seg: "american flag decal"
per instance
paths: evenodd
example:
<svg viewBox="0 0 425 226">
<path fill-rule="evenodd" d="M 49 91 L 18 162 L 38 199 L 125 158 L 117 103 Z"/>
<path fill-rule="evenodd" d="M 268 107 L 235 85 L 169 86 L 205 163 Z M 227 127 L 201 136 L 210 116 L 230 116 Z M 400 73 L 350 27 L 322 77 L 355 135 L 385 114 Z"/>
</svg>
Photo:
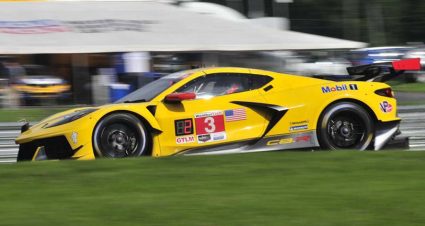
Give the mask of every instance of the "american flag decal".
<svg viewBox="0 0 425 226">
<path fill-rule="evenodd" d="M 237 108 L 239 109 L 230 110 L 226 110 L 225 113 L 225 121 L 227 122 L 243 120 L 246 120 L 247 117 L 245 108 Z"/>
</svg>

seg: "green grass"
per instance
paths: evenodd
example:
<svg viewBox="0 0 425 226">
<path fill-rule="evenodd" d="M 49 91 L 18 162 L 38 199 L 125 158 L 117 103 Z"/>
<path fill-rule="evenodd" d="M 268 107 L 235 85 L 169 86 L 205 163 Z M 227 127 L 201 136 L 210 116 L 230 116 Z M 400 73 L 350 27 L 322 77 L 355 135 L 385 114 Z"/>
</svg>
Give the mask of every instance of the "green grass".
<svg viewBox="0 0 425 226">
<path fill-rule="evenodd" d="M 369 225 L 373 226 L 404 225 L 425 225 L 425 175 L 425 152 L 403 152 L 399 151 L 377 152 L 349 152 L 282 152 L 213 156 L 127 159 L 123 160 L 70 161 L 29 163 L 6 165 L 0 165 L 1 184 L 0 189 L 0 224 L 5 225 L 170 225 L 197 225 L 201 226 L 232 225 L 296 225 L 332 226 Z"/>
<path fill-rule="evenodd" d="M 425 84 L 423 83 L 403 83 L 405 84 L 400 84 L 393 87 L 395 91 L 402 92 L 425 92 Z"/>
<path fill-rule="evenodd" d="M 16 122 L 25 119 L 25 120 L 30 122 L 39 121 L 43 119 L 48 116 L 52 115 L 58 112 L 66 110 L 71 108 L 71 106 L 66 106 L 62 107 L 37 107 L 15 108 L 6 108 L 0 109 L 0 122 Z"/>
<path fill-rule="evenodd" d="M 406 83 L 398 81 L 391 81 L 387 83 L 392 86 L 393 90 L 397 92 L 410 92 L 425 93 L 425 83 L 418 82 L 412 83 Z"/>
</svg>

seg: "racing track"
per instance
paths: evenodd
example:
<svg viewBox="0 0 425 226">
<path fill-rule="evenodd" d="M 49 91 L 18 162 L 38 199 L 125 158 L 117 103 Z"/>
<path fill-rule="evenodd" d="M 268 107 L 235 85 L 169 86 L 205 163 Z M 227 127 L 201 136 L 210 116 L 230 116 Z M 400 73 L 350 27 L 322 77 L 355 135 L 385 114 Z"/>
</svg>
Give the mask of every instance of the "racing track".
<svg viewBox="0 0 425 226">
<path fill-rule="evenodd" d="M 417 106 L 407 107 L 403 106 L 399 108 L 399 116 L 403 119 L 400 128 L 402 133 L 401 136 L 407 136 L 410 140 L 409 149 L 406 149 L 406 151 L 420 151 L 425 150 L 425 120 L 423 120 L 425 117 L 425 106 Z M 19 135 L 20 131 L 20 127 L 21 123 L 0 123 L 0 163 L 11 163 L 16 162 L 16 158 L 18 150 L 18 146 L 14 143 L 14 139 Z"/>
</svg>

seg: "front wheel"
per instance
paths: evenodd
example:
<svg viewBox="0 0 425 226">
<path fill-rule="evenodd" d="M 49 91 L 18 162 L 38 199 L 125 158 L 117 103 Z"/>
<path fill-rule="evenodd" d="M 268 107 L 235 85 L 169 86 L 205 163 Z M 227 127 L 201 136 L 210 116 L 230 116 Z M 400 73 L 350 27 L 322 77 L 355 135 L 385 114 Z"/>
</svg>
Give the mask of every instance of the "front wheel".
<svg viewBox="0 0 425 226">
<path fill-rule="evenodd" d="M 365 150 L 371 145 L 374 133 L 374 125 L 373 120 L 369 114 L 364 108 L 357 104 L 349 102 L 342 102 L 331 105 L 326 109 L 319 120 L 317 129 L 320 146 L 325 149 L 337 150 L 342 149 L 352 149 Z"/>
<path fill-rule="evenodd" d="M 125 113 L 117 113 L 104 117 L 95 128 L 93 135 L 93 146 L 96 156 L 101 157 L 113 158 L 134 157 L 141 156 L 147 153 L 149 142 L 149 137 L 145 127 L 141 121 L 138 118 L 131 114 Z"/>
</svg>

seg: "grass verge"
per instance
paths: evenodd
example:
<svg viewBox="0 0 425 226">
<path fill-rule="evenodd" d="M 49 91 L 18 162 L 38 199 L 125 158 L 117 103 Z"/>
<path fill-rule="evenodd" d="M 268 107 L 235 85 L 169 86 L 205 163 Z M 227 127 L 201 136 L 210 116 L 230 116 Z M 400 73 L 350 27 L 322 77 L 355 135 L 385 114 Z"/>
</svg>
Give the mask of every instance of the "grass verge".
<svg viewBox="0 0 425 226">
<path fill-rule="evenodd" d="M 33 107 L 19 108 L 15 108 L 11 109 L 7 108 L 0 109 L 0 122 L 17 122 L 17 121 L 25 119 L 27 121 L 32 122 L 39 121 L 49 116 L 62 111 L 72 108 L 72 106 L 66 106 L 62 107 Z"/>
<path fill-rule="evenodd" d="M 421 82 L 407 83 L 403 81 L 399 80 L 389 80 L 391 81 L 387 81 L 386 83 L 391 86 L 394 91 L 399 92 L 406 92 L 421 93 L 425 93 L 425 84 Z"/>
<path fill-rule="evenodd" d="M 0 201 L 1 224 L 6 225 L 197 225 L 203 226 L 224 225 L 333 225 L 337 226 L 364 225 L 382 226 L 393 225 L 425 225 L 425 195 L 424 191 L 425 152 L 351 152 L 347 152 L 280 152 L 234 155 L 162 158 L 158 159 L 147 158 L 115 160 L 43 162 L 6 165 L 0 165 Z"/>
</svg>

